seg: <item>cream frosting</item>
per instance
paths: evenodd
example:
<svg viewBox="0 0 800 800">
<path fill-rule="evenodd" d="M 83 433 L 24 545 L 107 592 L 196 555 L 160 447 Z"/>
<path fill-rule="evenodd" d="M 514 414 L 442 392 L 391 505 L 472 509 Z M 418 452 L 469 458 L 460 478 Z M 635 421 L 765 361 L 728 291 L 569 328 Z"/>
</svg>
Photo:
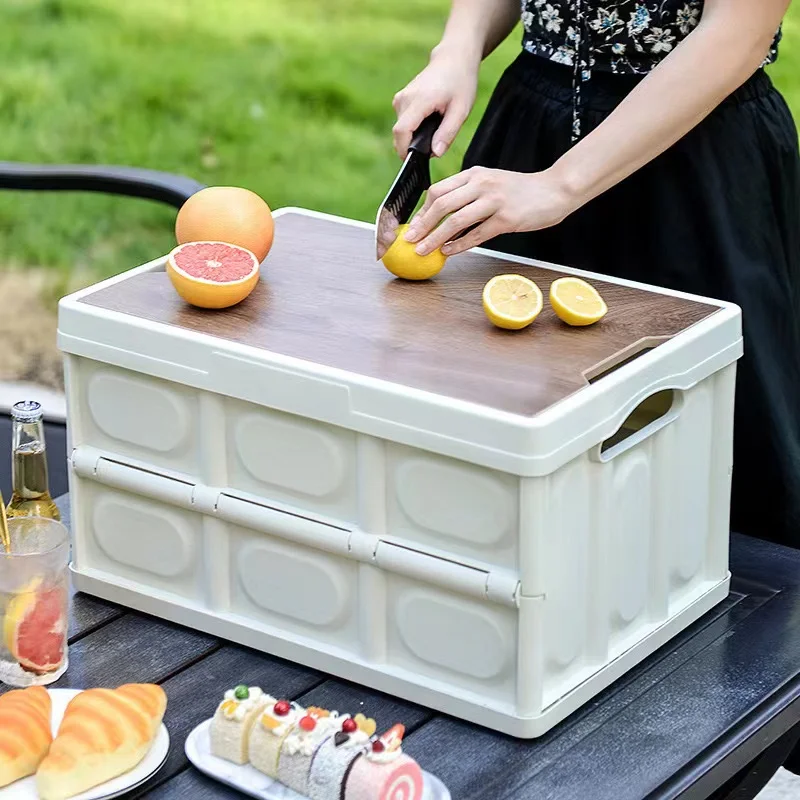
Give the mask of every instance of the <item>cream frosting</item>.
<svg viewBox="0 0 800 800">
<path fill-rule="evenodd" d="M 381 752 L 375 752 L 371 749 L 366 753 L 365 757 L 370 761 L 379 764 L 386 764 L 391 763 L 399 758 L 402 754 L 402 747 L 398 747 L 393 750 L 386 749 Z"/>
<path fill-rule="evenodd" d="M 283 750 L 290 755 L 300 754 L 310 758 L 317 746 L 323 739 L 332 734 L 336 726 L 335 721 L 328 718 L 318 719 L 315 728 L 311 731 L 305 731 L 298 727 L 289 734 L 284 742 Z"/>
<path fill-rule="evenodd" d="M 273 710 L 275 703 L 270 703 L 268 708 L 263 711 L 261 718 L 261 723 L 263 728 L 276 736 L 281 737 L 285 735 L 290 729 L 301 717 L 305 715 L 305 710 L 298 706 L 292 705 L 288 714 L 283 716 L 275 714 Z M 278 722 L 278 726 L 272 727 L 265 725 L 263 721 L 266 716 Z"/>
<path fill-rule="evenodd" d="M 223 716 L 227 719 L 237 722 L 242 722 L 252 710 L 270 699 L 259 687 L 248 687 L 249 697 L 243 700 L 237 698 L 233 689 L 226 691 L 219 707 L 222 711 Z"/>
</svg>

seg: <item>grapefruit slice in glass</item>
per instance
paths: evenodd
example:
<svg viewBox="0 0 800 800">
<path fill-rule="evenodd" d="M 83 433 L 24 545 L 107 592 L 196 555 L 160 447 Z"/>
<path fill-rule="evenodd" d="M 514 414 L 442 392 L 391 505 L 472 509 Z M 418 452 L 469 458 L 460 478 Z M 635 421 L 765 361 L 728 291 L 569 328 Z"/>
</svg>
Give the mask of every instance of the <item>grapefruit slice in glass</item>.
<svg viewBox="0 0 800 800">
<path fill-rule="evenodd" d="M 65 586 L 53 586 L 41 588 L 41 581 L 30 584 L 26 590 L 15 595 L 7 607 L 3 626 L 5 646 L 23 669 L 38 674 L 53 672 L 61 666 L 65 657 L 67 644 L 66 639 L 68 599 Z"/>
</svg>

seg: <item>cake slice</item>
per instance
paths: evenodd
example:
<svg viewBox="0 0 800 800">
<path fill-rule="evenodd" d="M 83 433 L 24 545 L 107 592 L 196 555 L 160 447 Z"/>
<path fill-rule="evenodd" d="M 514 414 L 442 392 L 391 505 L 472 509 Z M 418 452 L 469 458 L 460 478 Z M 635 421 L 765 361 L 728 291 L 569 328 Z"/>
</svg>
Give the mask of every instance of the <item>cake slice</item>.
<svg viewBox="0 0 800 800">
<path fill-rule="evenodd" d="M 249 747 L 249 761 L 256 768 L 273 779 L 277 778 L 278 766 L 281 749 L 286 738 L 294 729 L 301 718 L 306 716 L 306 710 L 296 704 L 283 700 L 279 700 L 266 706 L 253 728 L 250 738 Z"/>
<path fill-rule="evenodd" d="M 274 704 L 275 699 L 265 693 L 258 687 L 248 687 L 244 685 L 238 685 L 233 689 L 227 690 L 213 717 L 210 728 L 210 747 L 213 755 L 242 766 L 248 762 L 249 740 L 253 727 L 259 715 L 267 705 Z"/>
<path fill-rule="evenodd" d="M 52 742 L 51 723 L 51 697 L 44 687 L 31 687 L 24 689 L 10 691 L 0 697 L 0 787 L 6 786 L 20 779 L 34 774 L 49 750 Z"/>
<path fill-rule="evenodd" d="M 374 741 L 363 756 L 354 761 L 347 776 L 342 800 L 393 800 L 401 797 L 405 800 L 421 800 L 424 788 L 422 773 L 417 762 L 402 752 L 401 744 L 405 726 L 398 724 L 378 739 Z"/>
<path fill-rule="evenodd" d="M 362 757 L 371 744 L 365 729 L 356 726 L 356 730 L 349 732 L 342 730 L 325 740 L 318 749 L 311 764 L 307 788 L 307 794 L 310 800 L 342 800 L 348 774 L 356 760 Z"/>
<path fill-rule="evenodd" d="M 49 753 L 39 766 L 36 781 L 40 800 L 66 800 L 129 771 L 141 762 L 152 746 L 166 710 L 167 698 L 162 688 L 152 684 L 128 684 L 115 689 L 91 689 L 80 693 L 69 702 L 59 729 Z"/>
<path fill-rule="evenodd" d="M 324 742 L 339 732 L 353 733 L 362 727 L 368 737 L 375 732 L 375 720 L 367 720 L 362 713 L 353 718 L 348 715 L 341 716 L 336 712 L 310 706 L 306 711 L 306 716 L 300 718 L 296 726 L 287 736 L 280 751 L 277 778 L 283 784 L 303 795 L 308 795 L 308 782 L 311 769 L 315 756 Z"/>
</svg>

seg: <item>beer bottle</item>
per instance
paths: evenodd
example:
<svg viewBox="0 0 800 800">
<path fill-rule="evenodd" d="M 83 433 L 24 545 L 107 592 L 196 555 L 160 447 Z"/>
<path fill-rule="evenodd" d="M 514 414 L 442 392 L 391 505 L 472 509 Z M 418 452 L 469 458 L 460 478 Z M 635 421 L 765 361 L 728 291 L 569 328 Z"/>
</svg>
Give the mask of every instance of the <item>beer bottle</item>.
<svg viewBox="0 0 800 800">
<path fill-rule="evenodd" d="M 44 426 L 41 405 L 34 401 L 21 401 L 12 406 L 12 494 L 7 509 L 7 517 L 37 516 L 60 520 L 60 513 L 49 491 L 49 485 Z"/>
</svg>

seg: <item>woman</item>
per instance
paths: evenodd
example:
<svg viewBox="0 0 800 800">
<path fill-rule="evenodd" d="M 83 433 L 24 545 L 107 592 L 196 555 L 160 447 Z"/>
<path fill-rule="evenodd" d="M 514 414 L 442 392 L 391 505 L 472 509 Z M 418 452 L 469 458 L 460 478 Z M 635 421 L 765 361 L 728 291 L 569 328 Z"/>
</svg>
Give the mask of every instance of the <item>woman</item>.
<svg viewBox="0 0 800 800">
<path fill-rule="evenodd" d="M 523 51 L 503 75 L 465 157 L 465 170 L 433 186 L 406 236 L 422 254 L 440 246 L 450 255 L 481 244 L 513 253 L 735 302 L 742 307 L 746 355 L 738 364 L 731 527 L 741 532 L 800 548 L 800 163 L 797 134 L 788 108 L 761 67 L 777 57 L 780 24 L 789 0 L 522 0 Z M 396 96 L 395 146 L 402 156 L 416 127 L 434 109 L 445 115 L 433 144 L 436 156 L 444 154 L 474 105 L 480 62 L 512 31 L 520 16 L 519 0 L 454 0 L 445 31 L 426 68 Z M 462 239 L 453 237 L 475 225 Z"/>
</svg>

